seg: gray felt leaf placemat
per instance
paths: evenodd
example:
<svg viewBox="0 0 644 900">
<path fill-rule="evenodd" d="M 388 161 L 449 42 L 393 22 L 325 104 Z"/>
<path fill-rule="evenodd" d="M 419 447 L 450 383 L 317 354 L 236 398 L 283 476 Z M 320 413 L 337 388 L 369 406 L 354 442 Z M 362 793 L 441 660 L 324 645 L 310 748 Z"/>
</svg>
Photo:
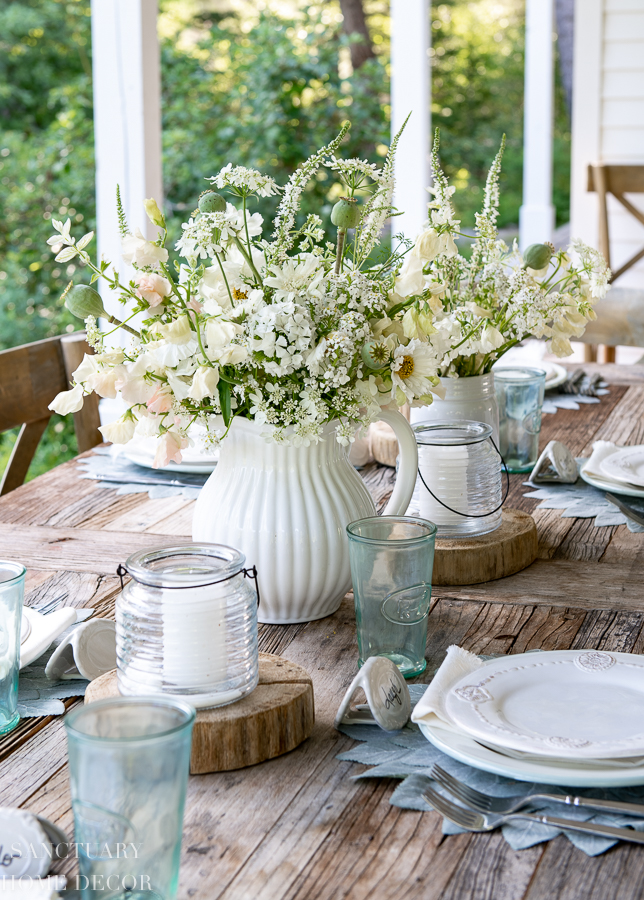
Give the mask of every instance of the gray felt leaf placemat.
<svg viewBox="0 0 644 900">
<path fill-rule="evenodd" d="M 562 509 L 562 518 L 576 517 L 581 518 L 595 518 L 594 527 L 621 525 L 626 524 L 632 533 L 644 533 L 644 527 L 624 515 L 616 506 L 606 499 L 605 492 L 592 486 L 579 477 L 575 484 L 562 484 L 558 483 L 536 484 L 525 481 L 524 485 L 532 489 L 532 493 L 523 494 L 528 498 L 541 501 L 536 509 Z M 588 460 L 581 458 L 577 460 L 579 467 Z"/>
<path fill-rule="evenodd" d="M 437 763 L 448 772 L 470 786 L 496 797 L 509 797 L 529 791 L 593 796 L 598 799 L 610 799 L 644 803 L 644 786 L 615 789 L 597 789 L 565 788 L 544 784 L 532 784 L 488 773 L 454 760 L 436 748 L 424 738 L 417 725 L 410 722 L 400 732 L 388 733 L 376 726 L 368 725 L 341 726 L 341 732 L 360 743 L 350 750 L 338 755 L 338 759 L 373 766 L 369 770 L 354 778 L 391 778 L 402 779 L 390 798 L 391 804 L 399 808 L 426 811 L 432 808 L 421 796 L 428 785 L 436 786 L 430 776 L 432 766 Z M 503 837 L 513 850 L 525 849 L 564 833 L 573 844 L 589 856 L 599 855 L 615 845 L 617 841 L 554 828 L 531 822 L 519 822 L 502 826 Z M 533 810 L 570 819 L 624 827 L 629 826 L 644 832 L 644 820 L 629 816 L 598 814 L 593 811 L 554 804 L 540 803 Z M 425 691 L 426 685 L 413 684 L 409 686 L 413 708 Z M 443 834 L 463 833 L 461 829 L 444 819 Z"/>
</svg>

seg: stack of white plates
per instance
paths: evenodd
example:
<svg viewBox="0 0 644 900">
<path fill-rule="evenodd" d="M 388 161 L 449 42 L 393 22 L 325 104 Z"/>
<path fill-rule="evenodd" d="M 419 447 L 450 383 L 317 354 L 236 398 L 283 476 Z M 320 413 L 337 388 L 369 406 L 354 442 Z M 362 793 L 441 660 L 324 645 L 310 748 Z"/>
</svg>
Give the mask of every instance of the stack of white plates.
<svg viewBox="0 0 644 900">
<path fill-rule="evenodd" d="M 526 781 L 575 786 L 615 786 L 644 784 L 644 657 L 623 653 L 585 650 L 521 654 L 492 661 L 456 682 L 446 694 L 445 707 L 454 729 L 421 723 L 420 727 L 426 738 L 448 755 L 477 768 Z"/>
<path fill-rule="evenodd" d="M 599 472 L 589 473 L 584 466 L 580 473 L 583 480 L 599 489 L 622 495 L 636 497 L 644 497 L 644 445 L 638 445 L 619 449 L 602 459 L 599 465 Z"/>
</svg>

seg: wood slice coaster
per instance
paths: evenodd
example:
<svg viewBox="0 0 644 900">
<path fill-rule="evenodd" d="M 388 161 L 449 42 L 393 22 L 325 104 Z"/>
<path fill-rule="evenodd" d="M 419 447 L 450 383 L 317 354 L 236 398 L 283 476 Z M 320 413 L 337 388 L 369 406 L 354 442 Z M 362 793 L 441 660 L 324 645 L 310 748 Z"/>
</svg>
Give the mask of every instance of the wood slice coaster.
<svg viewBox="0 0 644 900">
<path fill-rule="evenodd" d="M 253 692 L 235 703 L 219 708 L 198 710 L 193 731 L 191 761 L 191 775 L 232 770 L 247 767 L 286 753 L 301 744 L 312 733 L 314 722 L 314 698 L 310 675 L 300 666 L 276 655 L 259 653 L 259 683 Z M 116 669 L 90 682 L 85 695 L 85 703 L 119 696 Z"/>
<path fill-rule="evenodd" d="M 536 524 L 531 516 L 519 510 L 504 508 L 502 512 L 502 524 L 496 531 L 474 538 L 436 540 L 432 582 L 433 586 L 448 585 L 463 585 L 487 582 L 511 575 L 531 565 L 536 558 L 538 542 Z"/>
</svg>

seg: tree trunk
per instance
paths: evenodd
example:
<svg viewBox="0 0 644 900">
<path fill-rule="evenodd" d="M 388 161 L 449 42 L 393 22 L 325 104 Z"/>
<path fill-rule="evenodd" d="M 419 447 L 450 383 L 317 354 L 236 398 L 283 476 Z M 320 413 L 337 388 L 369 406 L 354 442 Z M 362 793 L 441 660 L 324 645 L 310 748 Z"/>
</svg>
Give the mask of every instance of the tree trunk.
<svg viewBox="0 0 644 900">
<path fill-rule="evenodd" d="M 350 36 L 359 36 L 362 40 L 352 43 L 350 48 L 352 65 L 354 70 L 358 69 L 366 60 L 375 56 L 368 28 L 366 22 L 362 0 L 340 0 L 341 11 L 343 16 L 343 31 Z"/>
</svg>

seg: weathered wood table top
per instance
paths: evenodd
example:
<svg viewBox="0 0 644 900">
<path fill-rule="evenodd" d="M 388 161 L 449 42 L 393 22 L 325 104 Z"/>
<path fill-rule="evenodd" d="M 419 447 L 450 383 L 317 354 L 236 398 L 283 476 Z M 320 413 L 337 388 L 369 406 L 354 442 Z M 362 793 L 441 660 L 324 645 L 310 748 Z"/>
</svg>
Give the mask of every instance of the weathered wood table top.
<svg viewBox="0 0 644 900">
<path fill-rule="evenodd" d="M 333 729 L 335 711 L 356 670 L 357 650 L 352 602 L 348 598 L 335 616 L 306 625 L 260 626 L 260 649 L 293 659 L 310 671 L 315 689 L 316 723 L 312 737 L 292 753 L 249 769 L 190 778 L 185 818 L 180 884 L 180 897 L 238 900 L 321 900 L 332 898 L 392 900 L 612 900 L 634 900 L 644 895 L 644 849 L 622 844 L 598 858 L 588 858 L 563 837 L 518 853 L 511 850 L 499 833 L 443 837 L 438 814 L 399 810 L 388 803 L 395 781 L 351 779 L 364 768 L 335 758 L 353 742 Z M 644 653 L 644 535 L 630 533 L 625 526 L 595 528 L 590 520 L 562 518 L 557 510 L 535 512 L 540 540 L 539 559 L 524 573 L 484 585 L 436 589 L 429 625 L 427 680 L 440 662 L 448 645 L 455 642 L 477 653 L 518 653 L 530 649 L 592 648 Z M 121 496 L 78 477 L 76 464 L 71 461 L 0 499 L 0 556 L 19 560 L 28 567 L 26 603 L 37 606 L 49 601 L 96 608 L 97 615 L 112 616 L 119 585 L 114 568 L 136 549 L 190 534 L 192 503 L 183 499 L 149 500 L 146 494 Z M 64 729 L 60 718 L 24 719 L 15 731 L 0 740 L 0 805 L 19 806 L 44 815 L 72 834 Z M 576 455 L 589 454 L 593 440 L 603 438 L 626 444 L 644 443 L 644 367 L 605 366 L 611 390 L 600 403 L 544 417 L 541 442 L 562 439 Z M 513 476 L 508 505 L 532 512 L 537 504 L 523 497 L 522 476 Z M 387 470 L 372 472 L 369 481 L 379 501 L 391 489 Z M 75 860 L 56 864 L 74 885 Z"/>
</svg>

